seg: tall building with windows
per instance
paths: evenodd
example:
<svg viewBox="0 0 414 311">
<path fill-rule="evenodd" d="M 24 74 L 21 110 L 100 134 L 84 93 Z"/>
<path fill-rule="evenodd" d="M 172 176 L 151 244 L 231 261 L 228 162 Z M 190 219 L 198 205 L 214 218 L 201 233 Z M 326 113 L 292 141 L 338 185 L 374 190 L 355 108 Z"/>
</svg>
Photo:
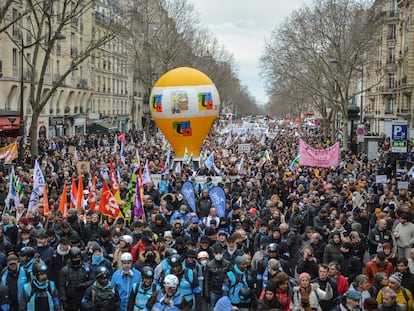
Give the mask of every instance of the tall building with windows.
<svg viewBox="0 0 414 311">
<path fill-rule="evenodd" d="M 45 96 L 60 82 L 59 86 L 48 99 L 38 118 L 38 137 L 44 137 L 83 134 L 91 123 L 103 121 L 113 128 L 126 131 L 132 127 L 140 116 L 132 114 L 133 83 L 127 46 L 130 39 L 126 33 L 122 33 L 113 40 L 95 50 L 78 65 L 63 79 L 64 74 L 82 54 L 94 38 L 103 34 L 110 20 L 117 16 L 105 0 L 96 1 L 94 6 L 85 6 L 82 12 L 60 31 L 51 53 L 47 56 L 48 62 L 42 75 L 42 62 L 38 60 L 45 56 L 43 49 L 36 55 L 33 35 L 36 31 L 33 27 L 33 16 L 25 1 L 14 1 L 2 24 L 18 19 L 6 32 L 0 33 L 1 46 L 0 51 L 0 96 L 4 99 L 0 104 L 0 109 L 20 112 L 21 98 L 23 98 L 23 114 L 25 123 L 25 137 L 32 121 L 33 112 L 29 101 L 30 83 L 37 85 L 40 79 L 44 79 L 41 94 Z M 48 9 L 51 14 L 50 25 L 45 21 L 44 29 L 56 30 L 62 18 L 63 5 L 68 1 L 52 1 L 53 5 Z M 70 9 L 76 2 L 82 4 L 81 0 L 76 0 L 65 9 Z M 42 35 L 42 40 L 49 40 L 48 32 Z M 16 128 L 20 121 L 18 117 L 15 123 Z M 23 85 L 23 97 L 19 95 Z M 35 56 L 37 61 L 35 66 Z"/>
<path fill-rule="evenodd" d="M 400 39 L 399 34 L 399 10 L 396 0 L 378 0 L 373 4 L 373 9 L 378 19 L 378 27 L 373 45 L 367 56 L 368 61 L 364 67 L 365 77 L 363 88 L 365 90 L 364 95 L 364 105 L 362 113 L 364 118 L 365 123 L 370 132 L 379 134 L 383 132 L 387 124 L 391 124 L 392 120 L 398 118 L 396 108 L 398 81 L 398 63 Z"/>
</svg>

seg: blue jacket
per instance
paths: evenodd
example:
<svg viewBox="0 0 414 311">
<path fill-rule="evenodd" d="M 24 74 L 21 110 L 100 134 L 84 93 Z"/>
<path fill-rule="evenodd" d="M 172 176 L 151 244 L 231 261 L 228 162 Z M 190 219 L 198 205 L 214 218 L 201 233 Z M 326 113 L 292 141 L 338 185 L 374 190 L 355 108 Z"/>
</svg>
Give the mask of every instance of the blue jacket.
<svg viewBox="0 0 414 311">
<path fill-rule="evenodd" d="M 248 275 L 247 271 L 241 271 L 236 264 L 233 269 L 234 270 L 230 270 L 227 274 L 228 283 L 223 286 L 224 291 L 228 292 L 228 297 L 233 305 L 236 305 L 242 303 L 250 303 L 252 298 L 245 298 L 240 295 L 240 290 L 243 288 L 249 288 L 249 284 L 250 280 L 248 280 Z"/>
<path fill-rule="evenodd" d="M 23 268 L 23 267 L 19 265 L 17 266 L 18 272 L 18 279 L 17 283 L 18 293 L 18 300 L 21 296 L 21 295 L 23 288 L 26 283 L 30 282 L 30 273 Z M 8 286 L 7 282 L 8 272 L 9 272 L 7 268 L 5 269 L 4 269 L 1 275 L 1 283 L 4 285 Z"/>
<path fill-rule="evenodd" d="M 178 289 L 172 298 L 174 306 L 171 306 L 160 302 L 165 297 L 165 293 L 164 291 L 160 291 L 157 297 L 156 302 L 151 309 L 147 308 L 144 309 L 147 311 L 181 311 L 180 306 L 183 302 L 183 298 Z"/>
<path fill-rule="evenodd" d="M 119 293 L 121 299 L 121 303 L 120 310 L 125 311 L 127 310 L 128 301 L 131 290 L 134 283 L 138 283 L 142 281 L 142 277 L 140 271 L 131 267 L 130 274 L 124 275 L 124 269 L 117 269 L 112 276 L 111 281 L 112 285 L 116 287 Z"/>
<path fill-rule="evenodd" d="M 140 282 L 142 283 L 134 283 L 129 302 L 128 309 L 129 310 L 140 310 L 145 309 L 146 305 L 148 301 L 154 293 L 155 294 L 159 289 L 160 291 L 160 287 L 154 283 L 152 283 L 150 287 L 146 289 L 141 285 L 144 283 Z"/>
</svg>

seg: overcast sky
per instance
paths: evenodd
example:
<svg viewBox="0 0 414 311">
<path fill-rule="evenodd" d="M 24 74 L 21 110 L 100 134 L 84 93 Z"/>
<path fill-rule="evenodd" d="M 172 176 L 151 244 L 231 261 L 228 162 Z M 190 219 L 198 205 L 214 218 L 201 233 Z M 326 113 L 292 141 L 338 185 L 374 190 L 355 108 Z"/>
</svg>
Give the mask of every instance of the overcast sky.
<svg viewBox="0 0 414 311">
<path fill-rule="evenodd" d="M 250 93 L 258 102 L 266 103 L 267 99 L 259 73 L 258 67 L 259 59 L 263 52 L 265 38 L 269 38 L 272 30 L 288 17 L 292 11 L 299 8 L 310 1 L 302 0 L 190 0 L 194 5 L 195 11 L 199 13 L 200 19 L 226 48 L 226 50 L 233 54 L 239 68 L 239 77 L 243 84 L 247 86 Z"/>
</svg>

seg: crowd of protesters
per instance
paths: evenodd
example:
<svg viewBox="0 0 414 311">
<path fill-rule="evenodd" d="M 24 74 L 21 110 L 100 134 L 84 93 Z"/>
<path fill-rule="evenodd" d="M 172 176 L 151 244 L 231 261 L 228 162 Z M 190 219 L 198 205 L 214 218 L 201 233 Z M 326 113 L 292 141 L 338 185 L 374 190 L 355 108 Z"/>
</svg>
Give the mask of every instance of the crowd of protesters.
<svg viewBox="0 0 414 311">
<path fill-rule="evenodd" d="M 330 144 L 317 129 L 304 132 L 292 127 L 268 127 L 272 134 L 237 133 L 237 125 L 229 142 L 224 143 L 229 134 L 217 122 L 203 144 L 202 153 L 215 151 L 215 163 L 220 173 L 201 164 L 196 170 L 185 164 L 180 172 L 165 169 L 167 158 L 162 134 L 144 136 L 143 132 L 126 133 L 125 160 L 120 158 L 118 133 L 46 139 L 39 142 L 40 156 L 39 160 L 48 188 L 49 213 L 45 214 L 43 204 L 39 202 L 35 210 L 27 211 L 33 184 L 30 153 L 26 157 L 26 164 L 15 168 L 21 184 L 21 203 L 15 207 L 7 201 L 10 167 L 0 163 L 0 209 L 2 219 L 0 229 L 0 309 L 5 310 L 33 311 L 54 310 L 130 311 L 147 310 L 208 310 L 355 311 L 359 310 L 412 311 L 414 287 L 414 223 L 413 179 L 403 174 L 404 187 L 393 175 L 393 158 L 386 140 L 380 145 L 377 160 L 369 160 L 363 152 L 357 155 L 342 152 L 339 166 L 331 169 L 300 167 L 292 170 L 291 165 L 296 156 L 299 136 L 317 149 Z M 148 160 L 151 174 L 162 174 L 161 180 L 155 184 L 151 182 L 144 184 L 143 215 L 142 219 L 111 218 L 89 208 L 88 195 L 88 180 L 97 175 L 98 205 L 103 181 L 109 179 L 109 159 L 113 162 L 119 177 L 119 190 L 122 201 L 128 201 L 130 179 L 134 170 L 135 148 L 142 159 Z M 83 207 L 70 208 L 66 218 L 58 209 L 64 185 L 68 187 L 68 203 L 72 178 L 78 180 L 80 173 L 83 179 L 85 195 Z M 209 190 L 216 185 L 224 188 L 226 196 L 225 217 L 219 217 L 209 197 Z M 196 211 L 192 210 L 180 191 L 184 181 L 192 181 L 196 194 Z M 240 144 L 251 144 L 251 153 L 239 154 L 236 147 Z M 78 161 L 89 161 L 90 169 L 78 171 Z M 271 156 L 265 163 L 260 163 L 265 151 Z M 376 183 L 379 175 L 386 176 L 386 183 Z M 195 175 L 204 177 L 203 182 L 196 181 Z M 243 156 L 244 162 L 242 171 L 239 164 Z"/>
</svg>

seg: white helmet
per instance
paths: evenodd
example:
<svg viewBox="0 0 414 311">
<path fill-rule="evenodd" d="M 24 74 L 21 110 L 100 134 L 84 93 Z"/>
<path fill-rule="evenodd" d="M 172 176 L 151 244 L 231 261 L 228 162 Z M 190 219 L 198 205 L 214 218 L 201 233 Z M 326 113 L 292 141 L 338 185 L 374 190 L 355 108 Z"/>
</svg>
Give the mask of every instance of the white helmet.
<svg viewBox="0 0 414 311">
<path fill-rule="evenodd" d="M 163 282 L 164 286 L 165 287 L 172 288 L 176 289 L 178 286 L 179 285 L 179 281 L 176 275 L 172 274 L 170 274 L 165 277 Z"/>
<path fill-rule="evenodd" d="M 206 251 L 202 251 L 198 253 L 197 258 L 199 260 L 203 259 L 201 258 L 209 259 L 209 255 Z"/>
<path fill-rule="evenodd" d="M 120 260 L 121 262 L 128 261 L 132 261 L 133 259 L 132 254 L 128 252 L 125 252 L 121 254 Z"/>
<path fill-rule="evenodd" d="M 121 241 L 125 241 L 126 243 L 131 245 L 133 242 L 133 238 L 129 235 L 122 235 L 120 239 Z"/>
</svg>

